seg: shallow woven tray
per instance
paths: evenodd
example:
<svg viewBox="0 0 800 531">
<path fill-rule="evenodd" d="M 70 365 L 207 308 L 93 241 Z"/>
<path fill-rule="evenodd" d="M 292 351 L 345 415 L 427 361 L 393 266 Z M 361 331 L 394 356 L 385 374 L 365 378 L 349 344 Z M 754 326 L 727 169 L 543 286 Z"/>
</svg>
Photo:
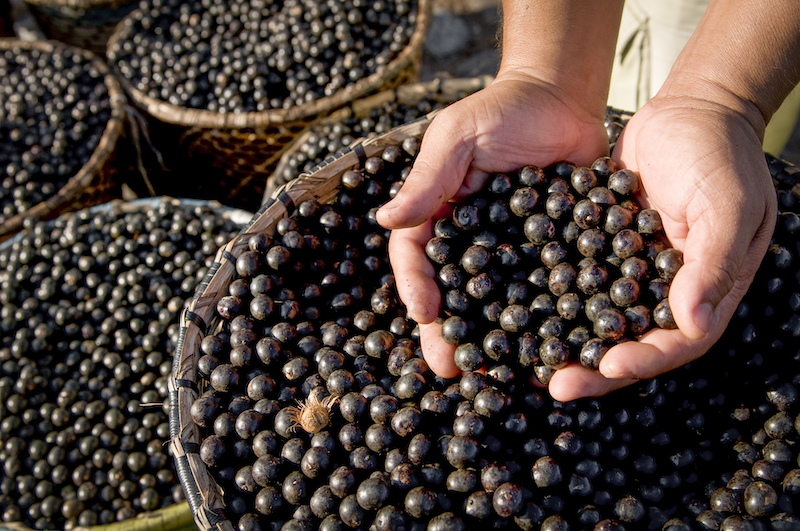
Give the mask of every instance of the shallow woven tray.
<svg viewBox="0 0 800 531">
<path fill-rule="evenodd" d="M 199 286 L 180 318 L 180 335 L 173 363 L 173 370 L 170 380 L 170 412 L 171 448 L 181 483 L 192 510 L 197 527 L 202 531 L 210 530 L 233 531 L 234 525 L 223 516 L 224 503 L 221 491 L 199 456 L 199 448 L 202 441 L 200 433 L 190 414 L 191 403 L 198 397 L 198 375 L 196 369 L 199 356 L 199 344 L 204 336 L 215 331 L 217 321 L 215 310 L 218 301 L 228 293 L 228 286 L 237 276 L 235 265 L 237 257 L 248 248 L 248 240 L 252 234 L 260 232 L 272 233 L 279 220 L 290 215 L 301 202 L 313 199 L 323 204 L 334 198 L 340 187 L 342 174 L 357 165 L 366 158 L 381 152 L 388 146 L 400 144 L 405 138 L 422 135 L 430 122 L 429 118 L 419 120 L 395 129 L 381 136 L 358 140 L 335 159 L 327 161 L 313 172 L 280 187 L 255 215 L 239 235 L 218 251 L 208 275 Z"/>
<path fill-rule="evenodd" d="M 101 57 L 105 56 L 106 43 L 119 22 L 139 4 L 136 0 L 24 0 L 39 24 L 42 30 L 49 38 L 91 51 Z"/>
<path fill-rule="evenodd" d="M 226 288 L 237 276 L 235 265 L 237 257 L 248 248 L 248 241 L 251 235 L 260 232 L 273 233 L 278 221 L 292 214 L 296 207 L 304 201 L 314 199 L 323 203 L 332 199 L 337 193 L 342 173 L 390 145 L 397 145 L 406 137 L 422 135 L 435 112 L 425 118 L 395 129 L 383 135 L 366 139 L 360 139 L 333 158 L 323 161 L 317 168 L 278 188 L 239 235 L 218 251 L 208 276 L 199 287 L 181 316 L 179 341 L 176 350 L 170 382 L 170 413 L 171 447 L 181 483 L 193 512 L 196 525 L 200 531 L 235 531 L 235 526 L 225 516 L 223 494 L 198 454 L 202 439 L 199 429 L 192 419 L 190 413 L 191 404 L 199 396 L 198 389 L 202 387 L 196 368 L 200 356 L 199 345 L 204 336 L 215 333 L 219 323 L 215 310 L 217 302 L 228 293 Z M 765 155 L 776 188 L 790 191 L 800 200 L 800 169 L 783 160 Z"/>
<path fill-rule="evenodd" d="M 118 76 L 123 87 L 135 105 L 150 119 L 154 144 L 163 154 L 172 154 L 176 159 L 171 165 L 182 170 L 169 178 L 175 182 L 162 184 L 176 187 L 159 193 L 217 199 L 232 206 L 254 210 L 258 208 L 265 189 L 265 179 L 271 173 L 285 149 L 315 121 L 361 97 L 403 84 L 418 81 L 424 44 L 431 19 L 431 0 L 419 0 L 415 29 L 406 47 L 381 71 L 368 76 L 340 90 L 336 94 L 290 108 L 235 114 L 176 106 L 150 97 L 137 89 L 122 75 Z M 109 40 L 108 49 L 119 41 L 122 30 L 137 15 L 138 9 L 121 21 Z"/>
<path fill-rule="evenodd" d="M 105 82 L 109 95 L 111 107 L 111 114 L 96 148 L 87 162 L 55 195 L 12 217 L 0 224 L 0 241 L 4 240 L 22 228 L 28 221 L 53 218 L 63 213 L 103 203 L 114 197 L 110 192 L 114 186 L 114 177 L 117 172 L 115 164 L 117 144 L 124 127 L 126 99 L 121 87 L 104 62 L 91 52 L 54 41 L 25 41 L 17 39 L 0 39 L 0 50 L 5 50 L 16 46 L 31 50 L 39 50 L 45 53 L 51 53 L 59 47 L 67 47 L 73 52 L 83 55 L 105 74 Z"/>
<path fill-rule="evenodd" d="M 193 531 L 195 527 L 192 520 L 192 515 L 188 503 L 184 502 L 164 509 L 142 514 L 134 518 L 125 521 L 112 524 L 87 527 L 76 527 L 73 531 Z M 0 523 L 0 531 L 34 531 L 24 525 L 12 523 Z"/>
<path fill-rule="evenodd" d="M 350 118 L 360 118 L 369 116 L 371 111 L 391 102 L 395 102 L 412 106 L 429 97 L 440 104 L 450 104 L 488 86 L 494 78 L 490 75 L 470 78 L 436 79 L 431 81 L 405 84 L 356 100 L 319 120 L 313 127 L 297 137 L 284 152 L 273 172 L 267 179 L 264 195 L 264 201 L 280 186 L 284 184 L 281 180 L 291 157 L 303 146 L 318 127 L 342 122 Z"/>
<path fill-rule="evenodd" d="M 196 531 L 196 527 L 193 521 L 193 514 L 188 502 L 181 502 L 165 508 L 139 514 L 135 517 L 124 521 L 109 524 L 86 527 L 77 526 L 73 531 Z M 204 201 L 188 199 L 180 199 L 168 197 L 154 197 L 127 201 L 117 199 L 90 207 L 88 211 L 92 213 L 104 212 L 113 209 L 118 209 L 125 213 L 158 208 L 162 204 L 166 203 L 191 207 L 202 206 L 207 206 L 220 214 L 224 219 L 229 220 L 240 226 L 244 226 L 248 220 L 252 218 L 252 213 L 228 207 L 216 201 Z M 21 523 L 14 523 L 0 522 L 0 531 L 34 531 Z M 10 247 L 24 235 L 18 233 L 13 237 L 0 243 L 0 251 Z"/>
</svg>

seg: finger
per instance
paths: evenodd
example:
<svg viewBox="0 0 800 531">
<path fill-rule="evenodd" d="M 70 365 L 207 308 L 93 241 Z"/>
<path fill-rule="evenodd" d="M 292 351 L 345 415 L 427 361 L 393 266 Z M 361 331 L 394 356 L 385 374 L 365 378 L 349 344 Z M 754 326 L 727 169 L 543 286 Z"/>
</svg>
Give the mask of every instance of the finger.
<svg viewBox="0 0 800 531">
<path fill-rule="evenodd" d="M 420 340 L 423 356 L 429 367 L 436 375 L 445 378 L 453 378 L 461 373 L 460 369 L 454 364 L 454 358 L 455 346 L 444 342 L 441 336 L 441 322 L 433 322 L 426 324 L 419 324 Z"/>
<path fill-rule="evenodd" d="M 637 341 L 624 342 L 613 347 L 605 354 L 600 363 L 599 372 L 605 377 L 614 379 L 625 378 L 647 379 L 674 369 L 692 361 L 706 352 L 714 342 L 709 335 L 702 340 L 692 340 L 688 338 L 679 330 L 653 329 Z"/>
<path fill-rule="evenodd" d="M 396 229 L 391 232 L 388 244 L 388 251 L 397 287 L 399 297 L 407 308 L 408 316 L 418 323 L 423 324 L 432 322 L 439 314 L 441 299 L 439 288 L 435 280 L 435 270 L 432 264 L 424 252 L 425 245 L 432 235 L 432 220 L 415 227 L 401 229 Z"/>
<path fill-rule="evenodd" d="M 690 339 L 699 339 L 710 333 L 716 333 L 729 319 L 750 284 L 769 241 L 766 231 L 764 213 L 743 212 L 744 208 L 737 205 L 723 208 L 734 215 L 719 215 L 718 209 L 710 210 L 690 226 L 684 249 L 684 263 L 672 281 L 669 298 L 670 305 L 674 319 L 680 330 Z M 753 226 L 753 215 L 759 224 Z M 740 207 L 738 211 L 729 209 Z"/>
<path fill-rule="evenodd" d="M 634 379 L 608 379 L 595 370 L 589 369 L 578 364 L 572 364 L 555 371 L 548 385 L 548 389 L 553 399 L 563 402 L 566 402 L 580 398 L 594 396 L 601 396 L 638 381 Z"/>
<path fill-rule="evenodd" d="M 379 209 L 377 213 L 377 220 L 383 227 L 391 229 L 418 225 L 430 217 L 446 202 L 456 195 L 466 175 L 471 161 L 472 144 L 476 133 L 465 131 L 461 123 L 450 118 L 445 109 L 433 119 L 423 138 L 419 153 L 409 174 L 400 190 L 394 198 Z"/>
</svg>

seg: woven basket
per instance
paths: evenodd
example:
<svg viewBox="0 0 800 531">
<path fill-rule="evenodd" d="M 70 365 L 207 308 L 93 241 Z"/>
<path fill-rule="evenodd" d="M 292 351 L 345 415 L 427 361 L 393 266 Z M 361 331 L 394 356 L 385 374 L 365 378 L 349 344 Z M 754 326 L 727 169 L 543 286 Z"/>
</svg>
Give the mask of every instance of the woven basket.
<svg viewBox="0 0 800 531">
<path fill-rule="evenodd" d="M 198 449 L 202 441 L 200 433 L 190 414 L 191 403 L 198 397 L 198 375 L 196 369 L 199 356 L 199 344 L 204 336 L 216 330 L 215 309 L 218 301 L 225 295 L 229 284 L 237 275 L 235 267 L 236 258 L 248 248 L 248 237 L 259 232 L 273 233 L 277 221 L 292 214 L 296 205 L 308 200 L 326 203 L 335 197 L 340 186 L 341 174 L 390 145 L 398 145 L 405 138 L 422 135 L 430 120 L 416 121 L 374 138 L 359 140 L 335 159 L 326 162 L 315 171 L 283 186 L 266 202 L 240 234 L 219 250 L 209 273 L 182 314 L 180 324 L 180 337 L 174 358 L 172 376 L 170 382 L 170 412 L 171 446 L 179 476 L 199 530 L 233 531 L 234 525 L 222 516 L 224 505 L 222 493 L 199 456 Z"/>
<path fill-rule="evenodd" d="M 286 176 L 293 173 L 292 159 L 322 126 L 341 123 L 368 117 L 374 112 L 381 113 L 386 106 L 397 104 L 413 107 L 423 101 L 429 102 L 437 107 L 442 107 L 461 99 L 488 86 L 493 79 L 492 75 L 471 78 L 437 79 L 425 82 L 406 84 L 357 100 L 321 119 L 312 128 L 296 138 L 285 151 L 272 174 L 268 177 L 264 197 L 265 201 L 280 186 L 287 181 Z M 374 136 L 378 133 L 371 132 L 368 136 Z M 390 124 L 397 127 L 402 124 Z M 320 159 L 326 158 L 320 154 Z"/>
<path fill-rule="evenodd" d="M 134 0 L 25 0 L 28 6 L 47 37 L 70 45 L 89 50 L 101 57 L 105 55 L 106 44 L 117 24 L 121 20 L 137 6 L 138 2 Z"/>
<path fill-rule="evenodd" d="M 292 140 L 309 128 L 314 121 L 357 99 L 373 93 L 417 80 L 419 76 L 424 42 L 431 19 L 431 0 L 419 0 L 415 29 L 406 47 L 385 68 L 342 89 L 334 95 L 291 108 L 237 114 L 179 107 L 150 97 L 138 90 L 122 75 L 117 76 L 133 102 L 149 119 L 154 144 L 164 154 L 172 154 L 174 161 L 167 166 L 181 169 L 180 174 L 174 174 L 161 186 L 173 187 L 158 192 L 170 195 L 180 195 L 216 199 L 235 207 L 256 210 L 265 191 L 265 181 Z M 118 41 L 128 19 L 136 16 L 136 11 L 119 24 L 109 41 L 108 49 Z"/>
<path fill-rule="evenodd" d="M 429 123 L 429 119 L 408 124 L 381 136 L 359 140 L 337 156 L 323 162 L 318 168 L 279 188 L 239 235 L 218 251 L 214 265 L 181 317 L 181 330 L 170 383 L 170 421 L 172 451 L 179 471 L 180 479 L 192 509 L 197 527 L 201 530 L 234 531 L 235 525 L 224 516 L 226 507 L 223 494 L 198 453 L 202 438 L 199 430 L 191 418 L 190 407 L 203 383 L 198 374 L 199 344 L 205 335 L 216 333 L 219 323 L 215 316 L 216 303 L 228 293 L 227 288 L 237 276 L 235 265 L 238 256 L 248 249 L 248 240 L 251 235 L 261 232 L 272 233 L 278 221 L 292 213 L 296 206 L 307 200 L 328 201 L 336 194 L 342 173 L 389 145 L 396 145 L 405 138 L 422 134 Z M 767 155 L 766 159 L 777 189 L 784 193 L 788 191 L 795 198 L 800 198 L 800 169 Z M 608 395 L 597 409 L 612 417 L 614 411 L 626 411 L 628 406 L 647 394 L 632 387 L 627 394 Z M 734 329 L 728 336 L 741 343 L 741 329 Z M 686 395 L 691 401 L 694 383 L 692 379 Z M 668 416 L 678 413 L 667 407 L 663 411 Z M 716 410 L 710 401 L 707 415 Z M 690 494 L 695 484 L 683 487 Z M 732 467 L 742 467 L 741 463 L 732 460 Z M 718 455 L 716 462 L 725 461 L 726 456 Z M 680 405 L 681 396 L 671 396 Z M 655 425 L 653 433 L 665 428 Z M 538 427 L 531 427 L 531 433 L 538 433 Z M 665 461 L 669 464 L 672 458 L 665 454 Z M 645 445 L 650 432 L 641 442 Z M 695 433 L 698 438 L 709 434 Z M 532 411 L 540 406 L 530 405 Z"/>
<path fill-rule="evenodd" d="M 164 197 L 155 197 L 128 201 L 116 200 L 93 206 L 84 211 L 89 214 L 86 219 L 95 219 L 105 213 L 114 212 L 121 217 L 130 213 L 155 211 L 164 206 L 189 209 L 204 208 L 211 210 L 220 221 L 234 230 L 244 226 L 247 221 L 251 219 L 252 213 L 230 208 L 215 201 L 205 201 Z M 193 520 L 193 515 L 188 503 L 184 502 L 174 503 L 163 508 L 141 513 L 132 518 L 108 524 L 74 528 L 81 531 L 191 531 L 196 530 Z M 29 232 L 21 232 L 0 243 L 0 252 L 4 253 L 11 252 L 21 239 L 31 236 Z M 32 531 L 29 527 L 19 522 L 0 522 L 0 531 Z M 72 218 L 80 213 L 67 213 L 64 217 Z M 53 220 L 46 224 L 51 229 L 57 221 Z M 140 450 L 144 451 L 145 443 L 141 443 Z M 8 414 L 4 410 L 2 414 L 3 418 Z"/>
<path fill-rule="evenodd" d="M 113 198 L 114 177 L 118 171 L 115 164 L 117 143 L 124 128 L 126 98 L 120 86 L 103 61 L 90 52 L 77 48 L 70 47 L 72 52 L 80 54 L 92 62 L 100 71 L 105 73 L 105 83 L 108 89 L 111 107 L 111 115 L 99 142 L 88 162 L 54 195 L 48 199 L 35 205 L 29 209 L 10 218 L 0 225 L 0 242 L 22 228 L 27 222 L 42 219 L 51 219 L 63 213 L 103 203 Z M 52 41 L 24 41 L 16 39 L 0 39 L 0 50 L 17 47 L 49 53 L 65 45 Z"/>
<path fill-rule="evenodd" d="M 195 527 L 192 520 L 192 515 L 188 503 L 180 503 L 165 509 L 142 514 L 135 518 L 126 521 L 113 524 L 93 526 L 86 528 L 75 528 L 80 531 L 194 531 Z M 24 525 L 11 523 L 0 523 L 0 531 L 33 531 Z"/>
</svg>

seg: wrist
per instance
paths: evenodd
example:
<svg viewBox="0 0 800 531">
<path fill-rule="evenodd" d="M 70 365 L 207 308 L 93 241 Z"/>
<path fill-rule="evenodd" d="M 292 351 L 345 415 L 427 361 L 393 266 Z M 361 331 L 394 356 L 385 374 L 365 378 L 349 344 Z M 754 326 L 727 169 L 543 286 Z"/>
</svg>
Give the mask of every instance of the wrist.
<svg viewBox="0 0 800 531">
<path fill-rule="evenodd" d="M 654 98 L 654 104 L 667 107 L 677 106 L 742 118 L 751 127 L 759 142 L 763 140 L 765 128 L 770 116 L 766 115 L 760 106 L 754 101 L 719 83 L 705 74 L 682 70 L 676 73 L 674 69 L 672 73 Z"/>
<path fill-rule="evenodd" d="M 800 64 L 797 60 L 800 49 L 800 3 L 781 0 L 712 0 L 699 24 L 673 66 L 664 89 L 664 94 L 686 96 L 730 109 L 746 119 L 762 138 L 764 128 L 787 95 L 800 80 Z"/>
<path fill-rule="evenodd" d="M 544 86 L 551 87 L 551 91 L 568 98 L 569 103 L 594 116 L 603 116 L 606 108 L 610 78 L 623 4 L 623 0 L 611 0 L 601 4 L 579 0 L 503 0 L 502 57 L 498 77 L 522 75 Z"/>
<path fill-rule="evenodd" d="M 563 75 L 541 65 L 517 65 L 505 63 L 500 68 L 492 84 L 517 83 L 527 87 L 531 98 L 538 101 L 544 93 L 553 101 L 560 105 L 578 120 L 588 125 L 603 124 L 607 100 L 607 93 L 602 91 L 587 91 L 585 86 L 578 83 L 563 83 Z"/>
</svg>

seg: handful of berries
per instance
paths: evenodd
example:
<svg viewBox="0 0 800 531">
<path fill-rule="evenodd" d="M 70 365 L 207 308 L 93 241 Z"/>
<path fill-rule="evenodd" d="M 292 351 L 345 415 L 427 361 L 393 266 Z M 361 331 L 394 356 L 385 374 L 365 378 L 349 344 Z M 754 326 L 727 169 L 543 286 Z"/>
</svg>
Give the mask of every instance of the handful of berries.
<svg viewBox="0 0 800 531">
<path fill-rule="evenodd" d="M 547 385 L 553 372 L 578 359 L 584 366 L 596 369 L 604 353 L 616 343 L 637 338 L 653 327 L 676 328 L 667 298 L 671 281 L 683 263 L 681 252 L 669 246 L 657 210 L 641 207 L 633 197 L 640 187 L 639 175 L 629 169 L 620 169 L 612 159 L 601 156 L 589 168 L 562 161 L 543 169 L 529 165 L 513 175 L 499 174 L 490 177 L 483 192 L 454 207 L 451 216 L 436 220 L 433 238 L 426 244 L 426 253 L 435 266 L 442 294 L 443 340 L 456 346 L 455 363 L 462 371 L 473 371 L 483 366 L 487 358 L 532 369 L 540 382 Z"/>
</svg>

